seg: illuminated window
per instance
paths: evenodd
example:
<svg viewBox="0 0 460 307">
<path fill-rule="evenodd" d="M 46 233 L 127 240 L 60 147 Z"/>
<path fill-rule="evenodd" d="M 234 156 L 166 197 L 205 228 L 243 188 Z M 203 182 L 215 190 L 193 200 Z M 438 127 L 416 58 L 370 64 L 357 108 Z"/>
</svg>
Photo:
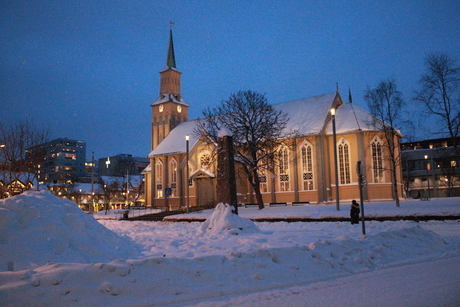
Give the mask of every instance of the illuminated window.
<svg viewBox="0 0 460 307">
<path fill-rule="evenodd" d="M 290 189 L 290 184 L 289 186 L 290 181 L 289 174 L 289 152 L 288 147 L 284 146 L 279 149 L 278 153 L 279 169 L 279 185 L 280 191 L 289 191 Z"/>
<path fill-rule="evenodd" d="M 191 165 L 189 163 L 189 176 L 193 173 L 193 169 Z M 193 179 L 189 178 L 188 181 L 189 186 L 193 186 Z"/>
<path fill-rule="evenodd" d="M 340 184 L 350 184 L 351 182 L 350 163 L 349 148 L 349 144 L 342 138 L 341 143 L 337 144 L 338 152 L 339 168 L 340 180 Z"/>
<path fill-rule="evenodd" d="M 314 184 L 313 179 L 314 175 L 313 170 L 313 147 L 310 143 L 306 142 L 301 147 L 301 156 L 302 178 L 302 184 L 303 182 L 302 189 L 305 190 L 313 190 L 314 188 Z"/>
<path fill-rule="evenodd" d="M 176 196 L 177 182 L 177 162 L 174 158 L 170 161 L 169 170 L 169 174 L 170 188 L 172 189 L 172 193 L 171 196 L 174 197 Z"/>
<path fill-rule="evenodd" d="M 207 152 L 203 152 L 200 156 L 200 160 L 199 158 L 200 164 L 200 168 L 203 168 L 208 169 L 211 163 L 211 155 Z"/>
<path fill-rule="evenodd" d="M 260 191 L 261 193 L 265 193 L 268 192 L 268 186 L 267 175 L 267 171 L 265 170 L 260 170 L 259 173 Z"/>
<path fill-rule="evenodd" d="M 383 174 L 384 176 L 383 167 L 383 158 L 382 145 L 382 141 L 377 136 L 372 140 L 371 144 L 372 158 L 373 181 L 375 183 L 383 183 L 384 179 Z"/>
<path fill-rule="evenodd" d="M 65 154 L 65 159 L 69 159 L 76 160 L 76 154 L 66 153 Z"/>
<path fill-rule="evenodd" d="M 155 182 L 157 194 L 157 198 L 159 198 L 163 197 L 163 163 L 159 160 L 158 160 L 155 166 L 155 172 L 156 178 Z"/>
</svg>

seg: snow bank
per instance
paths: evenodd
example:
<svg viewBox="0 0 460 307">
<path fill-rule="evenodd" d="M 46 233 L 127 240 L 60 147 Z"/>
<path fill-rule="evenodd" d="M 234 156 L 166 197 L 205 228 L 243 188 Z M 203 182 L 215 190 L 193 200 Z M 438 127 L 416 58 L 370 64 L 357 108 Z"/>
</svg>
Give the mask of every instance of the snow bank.
<svg viewBox="0 0 460 307">
<path fill-rule="evenodd" d="M 213 212 L 209 218 L 198 228 L 197 235 L 215 235 L 222 234 L 226 235 L 230 234 L 232 235 L 236 235 L 244 233 L 254 233 L 260 231 L 256 225 L 251 221 L 247 219 L 244 219 L 237 215 L 233 213 L 230 205 L 222 203 L 219 203 L 215 208 Z"/>
<path fill-rule="evenodd" d="M 228 294 L 255 292 L 334 279 L 339 283 L 338 278 L 398 266 L 405 263 L 418 263 L 450 254 L 454 248 L 433 232 L 426 230 L 413 222 L 384 223 L 374 222 L 381 230 L 366 236 L 350 234 L 351 225 L 343 223 L 328 223 L 327 231 L 333 236 L 329 237 L 315 235 L 303 240 L 311 232 L 298 232 L 296 240 L 289 242 L 295 234 L 284 229 L 277 230 L 279 223 L 270 223 L 271 232 L 262 232 L 240 236 L 228 236 L 219 240 L 206 236 L 197 237 L 194 233 L 182 234 L 176 230 L 175 239 L 163 242 L 155 241 L 158 236 L 164 236 L 160 223 L 140 222 L 135 225 L 151 225 L 150 236 L 143 230 L 144 240 L 160 246 L 163 251 L 181 242 L 185 249 L 208 249 L 208 254 L 197 257 L 177 257 L 175 253 L 137 260 L 118 260 L 108 263 L 86 264 L 50 264 L 31 270 L 0 273 L 0 305 L 17 306 L 35 305 L 40 306 L 97 306 L 120 306 L 177 304 L 173 306 L 193 305 L 192 299 L 219 297 Z M 234 244 L 235 239 L 249 241 L 246 248 Z M 191 246 L 184 236 L 194 237 L 197 246 Z M 139 231 L 122 221 L 126 231 Z M 198 224 L 187 224 L 188 229 L 198 228 Z M 104 223 L 121 225 L 119 221 L 104 221 Z M 318 225 L 310 225 L 307 229 L 314 230 Z M 226 252 L 220 253 L 219 248 L 227 248 Z M 271 246 L 271 241 L 277 241 L 276 246 Z M 283 247 L 281 241 L 289 243 Z M 431 276 L 423 274 L 425 279 Z M 174 224 L 165 227 L 178 226 Z"/>
<path fill-rule="evenodd" d="M 27 191 L 20 195 L 0 201 L 0 271 L 30 269 L 52 262 L 74 262 L 81 263 L 106 262 L 129 255 L 134 255 L 138 253 L 136 245 L 128 237 L 121 237 L 104 227 L 91 216 L 84 213 L 74 202 L 56 197 L 50 191 Z"/>
</svg>

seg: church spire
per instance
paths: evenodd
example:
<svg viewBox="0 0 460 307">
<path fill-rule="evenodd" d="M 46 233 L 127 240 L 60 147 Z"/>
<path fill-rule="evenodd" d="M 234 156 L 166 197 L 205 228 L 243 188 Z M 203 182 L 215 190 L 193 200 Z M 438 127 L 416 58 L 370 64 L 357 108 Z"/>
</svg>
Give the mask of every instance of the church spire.
<svg viewBox="0 0 460 307">
<path fill-rule="evenodd" d="M 170 29 L 170 36 L 168 50 L 166 64 L 166 68 L 176 68 L 175 56 L 174 51 L 174 46 L 173 42 L 172 29 Z M 172 26 L 172 23 L 171 24 Z"/>
</svg>

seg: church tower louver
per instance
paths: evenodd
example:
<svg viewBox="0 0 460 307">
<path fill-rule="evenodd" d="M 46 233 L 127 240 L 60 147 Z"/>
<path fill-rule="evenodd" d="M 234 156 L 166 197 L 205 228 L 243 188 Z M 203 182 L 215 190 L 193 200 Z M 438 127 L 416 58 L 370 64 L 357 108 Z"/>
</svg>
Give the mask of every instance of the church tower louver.
<svg viewBox="0 0 460 307">
<path fill-rule="evenodd" d="M 151 104 L 152 110 L 152 123 L 151 146 L 151 150 L 155 149 L 158 145 L 169 133 L 173 129 L 180 123 L 188 120 L 188 108 L 189 106 L 182 97 L 181 92 L 181 81 L 180 79 L 181 73 L 176 67 L 172 30 L 171 28 L 165 68 L 160 73 L 160 96 Z"/>
</svg>

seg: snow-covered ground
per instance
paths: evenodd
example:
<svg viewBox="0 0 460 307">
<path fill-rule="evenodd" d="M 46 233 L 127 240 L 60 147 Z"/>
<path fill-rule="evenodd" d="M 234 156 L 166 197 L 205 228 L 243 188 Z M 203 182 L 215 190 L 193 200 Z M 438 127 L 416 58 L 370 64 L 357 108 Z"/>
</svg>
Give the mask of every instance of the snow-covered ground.
<svg viewBox="0 0 460 307">
<path fill-rule="evenodd" d="M 183 306 L 385 306 L 418 306 L 423 305 L 460 306 L 460 222 L 456 220 L 420 222 L 406 221 L 366 222 L 366 236 L 361 235 L 361 226 L 345 222 L 277 223 L 256 223 L 230 215 L 227 207 L 186 215 L 207 218 L 206 223 L 138 222 L 111 220 L 97 220 L 78 209 L 74 203 L 57 198 L 48 192 L 29 191 L 19 196 L 0 201 L 0 306 L 149 306 L 160 305 Z M 378 203 L 366 204 L 366 215 L 386 216 L 395 215 L 458 215 L 460 211 L 460 197 L 427 201 L 404 201 L 398 209 L 391 203 Z M 240 217 L 311 217 L 348 216 L 349 205 L 344 205 L 338 213 L 333 205 L 312 206 L 267 208 L 263 210 L 240 208 Z"/>
</svg>

